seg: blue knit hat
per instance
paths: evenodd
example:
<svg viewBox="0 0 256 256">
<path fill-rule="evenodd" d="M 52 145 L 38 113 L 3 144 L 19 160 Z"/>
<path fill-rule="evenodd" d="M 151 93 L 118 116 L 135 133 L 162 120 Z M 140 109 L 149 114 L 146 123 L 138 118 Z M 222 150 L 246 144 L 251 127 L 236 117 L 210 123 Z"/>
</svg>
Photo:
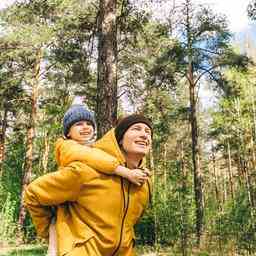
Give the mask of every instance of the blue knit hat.
<svg viewBox="0 0 256 256">
<path fill-rule="evenodd" d="M 95 117 L 94 119 L 94 114 L 87 109 L 86 108 L 84 105 L 76 104 L 74 105 L 73 105 L 68 109 L 64 115 L 63 122 L 63 126 L 64 134 L 67 138 L 67 134 L 69 133 L 69 130 L 74 123 L 81 121 L 89 121 L 92 125 L 95 131 L 96 126 Z"/>
</svg>

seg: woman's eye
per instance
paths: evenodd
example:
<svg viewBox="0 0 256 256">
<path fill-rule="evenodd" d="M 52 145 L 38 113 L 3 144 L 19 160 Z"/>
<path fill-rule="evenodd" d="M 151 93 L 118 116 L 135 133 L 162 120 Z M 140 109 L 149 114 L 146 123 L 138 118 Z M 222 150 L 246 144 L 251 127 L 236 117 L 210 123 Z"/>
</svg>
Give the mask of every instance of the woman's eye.
<svg viewBox="0 0 256 256">
<path fill-rule="evenodd" d="M 146 130 L 145 133 L 149 135 L 151 135 L 151 131 L 150 130 Z"/>
</svg>

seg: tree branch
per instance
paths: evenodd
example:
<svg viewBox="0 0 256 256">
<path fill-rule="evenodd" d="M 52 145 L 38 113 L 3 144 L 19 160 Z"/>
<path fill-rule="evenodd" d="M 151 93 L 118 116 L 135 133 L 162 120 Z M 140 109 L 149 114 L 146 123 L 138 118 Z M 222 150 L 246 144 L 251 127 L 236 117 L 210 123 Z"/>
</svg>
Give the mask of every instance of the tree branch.
<svg viewBox="0 0 256 256">
<path fill-rule="evenodd" d="M 216 68 L 222 66 L 220 65 L 215 65 L 210 68 L 208 69 L 205 69 L 201 67 L 201 69 L 205 72 L 203 72 L 200 74 L 198 76 L 195 82 L 195 86 L 198 82 L 202 77 L 203 76 L 207 73 L 209 73 L 213 78 L 213 76 L 210 71 L 214 70 Z"/>
</svg>

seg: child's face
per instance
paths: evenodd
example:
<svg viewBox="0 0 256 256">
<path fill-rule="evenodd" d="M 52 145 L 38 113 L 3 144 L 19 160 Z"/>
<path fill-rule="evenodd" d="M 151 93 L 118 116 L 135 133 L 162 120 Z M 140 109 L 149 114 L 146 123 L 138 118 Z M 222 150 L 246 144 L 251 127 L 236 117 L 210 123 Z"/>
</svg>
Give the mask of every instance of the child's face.
<svg viewBox="0 0 256 256">
<path fill-rule="evenodd" d="M 84 144 L 93 137 L 94 129 L 92 125 L 89 121 L 79 121 L 72 125 L 67 136 L 71 139 L 76 141 L 81 144 Z"/>
</svg>

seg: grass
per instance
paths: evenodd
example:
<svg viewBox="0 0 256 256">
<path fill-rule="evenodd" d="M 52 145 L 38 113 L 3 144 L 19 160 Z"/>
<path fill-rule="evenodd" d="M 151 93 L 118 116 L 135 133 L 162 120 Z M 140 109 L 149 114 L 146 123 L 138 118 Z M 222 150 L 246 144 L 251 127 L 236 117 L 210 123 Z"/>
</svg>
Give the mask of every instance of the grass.
<svg viewBox="0 0 256 256">
<path fill-rule="evenodd" d="M 39 245 L 23 245 L 25 246 L 16 247 L 12 247 L 1 249 L 0 256 L 45 256 L 46 254 L 46 248 Z"/>
<path fill-rule="evenodd" d="M 0 251 L 0 256 L 45 256 L 46 254 L 47 249 L 45 246 L 39 245 L 22 245 L 24 246 L 15 247 L 11 247 L 1 248 Z M 137 255 L 140 256 L 179 256 L 182 254 L 177 254 L 166 251 L 160 250 L 157 252 L 151 247 L 147 247 L 137 246 Z M 209 256 L 203 254 L 199 256 Z"/>
<path fill-rule="evenodd" d="M 9 247 L 1 248 L 0 251 L 0 256 L 45 256 L 46 254 L 47 248 L 41 245 L 22 245 L 24 246 L 14 247 Z M 140 255 L 149 255 L 147 254 L 151 251 L 150 248 L 140 247 L 138 247 L 137 254 Z"/>
<path fill-rule="evenodd" d="M 0 248 L 0 256 L 45 256 L 46 254 L 47 248 L 44 246 L 39 244 L 37 245 L 24 245 L 17 247 L 8 247 Z M 144 246 L 137 246 L 137 255 L 140 256 L 179 256 L 183 255 L 179 252 L 175 252 L 172 248 L 161 248 L 159 247 L 158 249 L 150 247 Z M 193 251 L 195 252 L 189 252 L 188 255 L 192 256 L 219 256 L 220 254 L 211 253 L 203 252 L 197 252 Z"/>
</svg>

